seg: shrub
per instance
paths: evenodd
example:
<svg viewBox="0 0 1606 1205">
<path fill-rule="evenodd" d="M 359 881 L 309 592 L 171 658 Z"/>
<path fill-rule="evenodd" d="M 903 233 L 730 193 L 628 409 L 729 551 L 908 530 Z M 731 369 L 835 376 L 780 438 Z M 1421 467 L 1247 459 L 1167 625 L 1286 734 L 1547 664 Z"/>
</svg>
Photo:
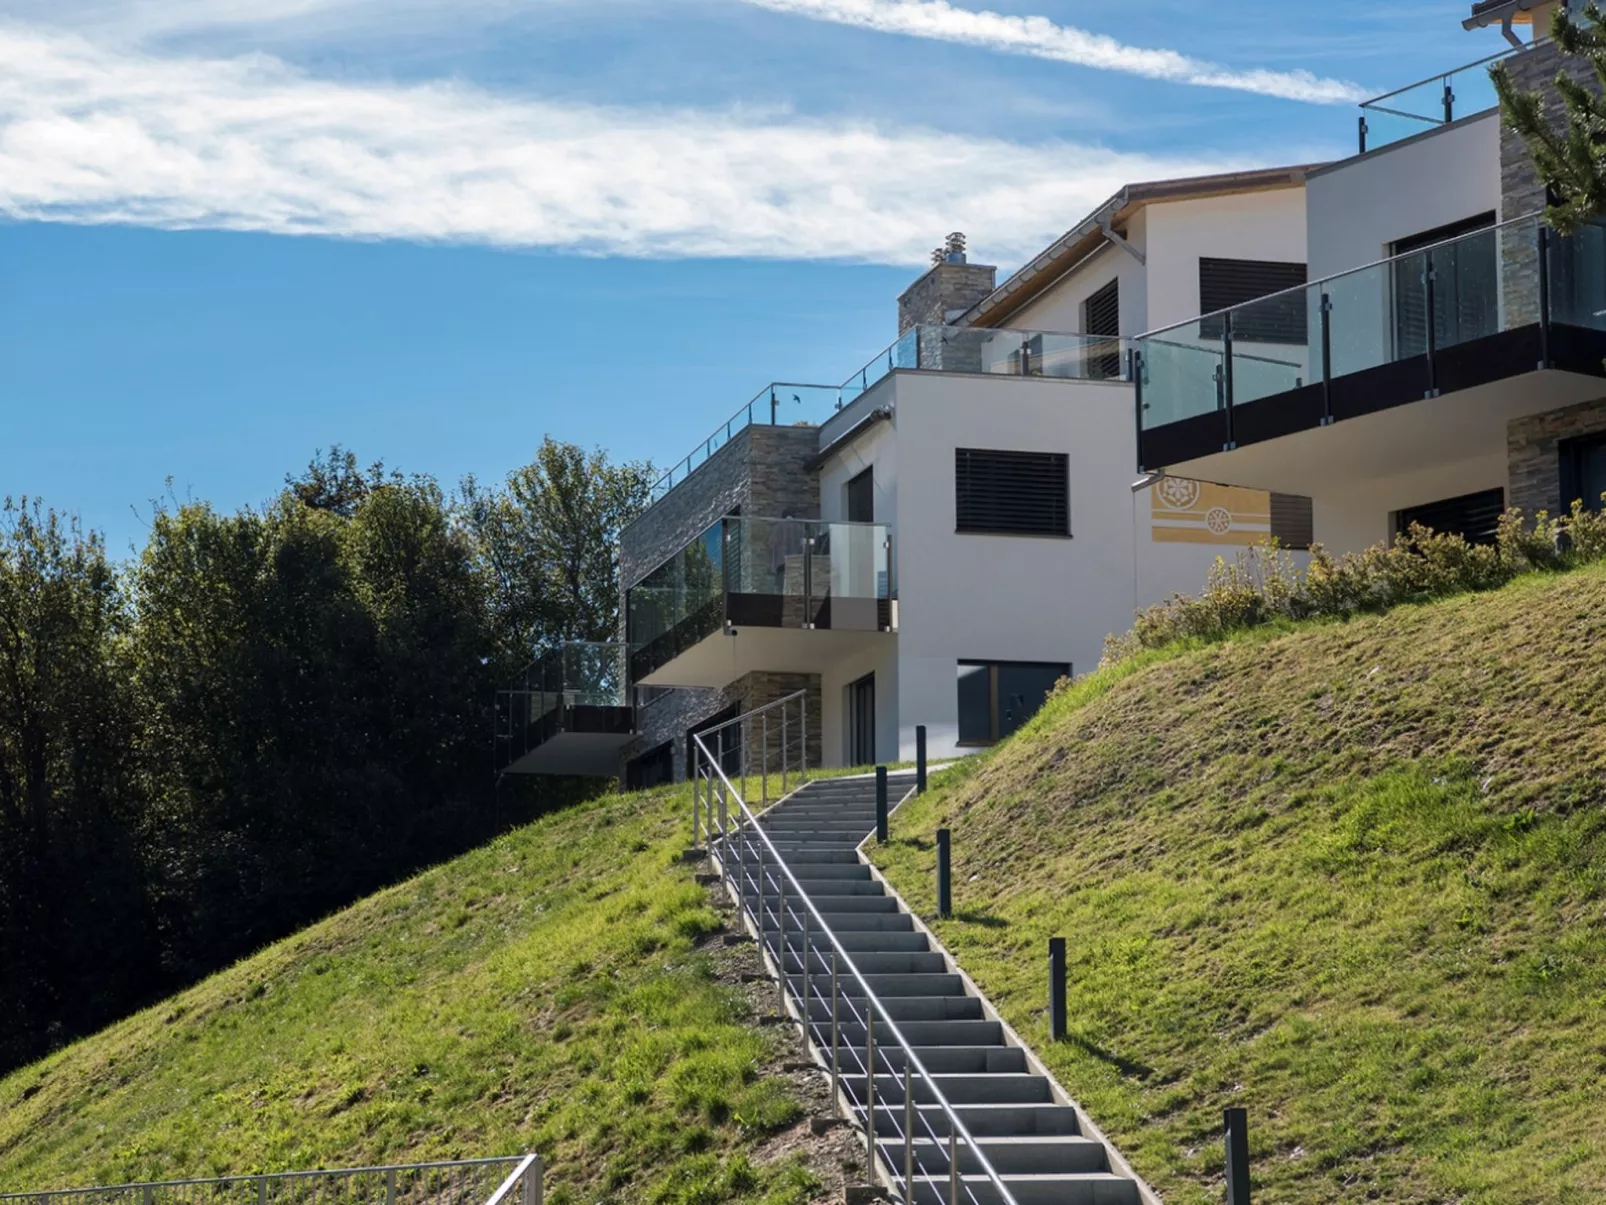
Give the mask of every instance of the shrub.
<svg viewBox="0 0 1606 1205">
<path fill-rule="evenodd" d="M 1540 510 L 1530 524 L 1515 508 L 1501 515 L 1494 544 L 1473 544 L 1459 534 L 1443 534 L 1415 524 L 1392 541 L 1336 557 L 1314 543 L 1304 570 L 1274 540 L 1245 550 L 1231 561 L 1218 557 L 1209 572 L 1205 589 L 1197 596 L 1178 595 L 1139 612 L 1129 633 L 1107 638 L 1103 664 L 1115 663 L 1140 651 L 1191 639 L 1213 640 L 1266 623 L 1382 611 L 1394 606 L 1496 588 L 1527 572 L 1560 570 L 1606 559 L 1606 513 L 1591 512 L 1575 501 L 1569 514 L 1556 520 Z"/>
</svg>

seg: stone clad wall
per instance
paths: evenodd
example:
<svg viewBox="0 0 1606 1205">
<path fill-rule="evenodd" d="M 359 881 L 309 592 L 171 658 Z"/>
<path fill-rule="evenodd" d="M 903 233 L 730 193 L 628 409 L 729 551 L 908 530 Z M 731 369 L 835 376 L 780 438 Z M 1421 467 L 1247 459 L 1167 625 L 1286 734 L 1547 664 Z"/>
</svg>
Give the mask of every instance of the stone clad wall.
<svg viewBox="0 0 1606 1205">
<path fill-rule="evenodd" d="M 898 299 L 898 319 L 900 336 L 916 325 L 946 325 L 948 314 L 956 310 L 968 310 L 993 292 L 996 285 L 997 268 L 992 266 L 944 261 L 934 266 L 910 286 Z"/>
<path fill-rule="evenodd" d="M 1508 506 L 1520 507 L 1529 519 L 1540 509 L 1554 516 L 1569 508 L 1573 499 L 1561 498 L 1558 443 L 1569 438 L 1606 433 L 1606 397 L 1542 414 L 1512 420 L 1508 425 Z"/>
<path fill-rule="evenodd" d="M 819 450 L 818 426 L 752 426 L 738 433 L 622 533 L 620 542 L 621 590 L 633 586 L 732 510 L 756 518 L 819 518 L 818 476 L 806 463 Z M 735 702 L 743 711 L 801 687 L 796 684 L 771 696 L 737 684 L 726 690 L 678 688 L 637 709 L 638 738 L 626 754 L 631 759 L 671 740 L 676 780 L 686 777 L 686 732 Z M 621 599 L 621 624 L 626 610 Z"/>
</svg>

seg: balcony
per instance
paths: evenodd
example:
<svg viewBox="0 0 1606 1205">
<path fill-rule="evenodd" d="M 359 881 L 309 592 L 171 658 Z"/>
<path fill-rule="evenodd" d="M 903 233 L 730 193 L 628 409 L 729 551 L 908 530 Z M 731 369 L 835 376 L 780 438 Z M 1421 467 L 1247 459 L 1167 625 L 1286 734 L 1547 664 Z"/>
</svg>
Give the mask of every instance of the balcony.
<svg viewBox="0 0 1606 1205">
<path fill-rule="evenodd" d="M 1403 471 L 1421 460 L 1425 438 L 1444 459 L 1504 448 L 1506 421 L 1598 396 L 1606 351 L 1606 228 L 1594 225 L 1563 239 L 1531 215 L 1135 339 L 1140 467 L 1233 484 L 1309 495 L 1313 484 L 1356 469 L 1333 455 L 1344 445 L 1367 460 L 1369 473 Z M 1334 424 L 1345 425 L 1345 438 L 1309 435 Z M 1263 454 L 1243 451 L 1267 443 Z"/>
<path fill-rule="evenodd" d="M 815 520 L 730 517 L 717 522 L 626 593 L 631 681 L 648 686 L 722 687 L 753 671 L 817 673 L 822 660 L 867 648 L 897 626 L 889 528 L 882 524 L 830 523 Z"/>
<path fill-rule="evenodd" d="M 601 776 L 618 774 L 623 749 L 634 739 L 634 710 L 628 704 L 626 681 L 627 647 L 622 644 L 574 642 L 558 646 L 530 663 L 512 686 L 497 694 L 495 740 L 497 770 L 506 773 Z"/>
<path fill-rule="evenodd" d="M 776 381 L 763 389 L 654 483 L 649 494 L 649 505 L 655 504 L 745 429 L 752 425 L 822 426 L 895 370 L 943 371 L 1090 380 L 1125 379 L 1124 341 L 1115 338 L 1007 329 L 917 325 L 880 352 L 839 386 Z"/>
<path fill-rule="evenodd" d="M 1499 104 L 1488 72 L 1494 64 L 1530 49 L 1525 45 L 1522 50 L 1509 49 L 1363 102 L 1358 122 L 1359 150 L 1361 154 L 1403 141 L 1454 121 L 1493 109 Z"/>
</svg>

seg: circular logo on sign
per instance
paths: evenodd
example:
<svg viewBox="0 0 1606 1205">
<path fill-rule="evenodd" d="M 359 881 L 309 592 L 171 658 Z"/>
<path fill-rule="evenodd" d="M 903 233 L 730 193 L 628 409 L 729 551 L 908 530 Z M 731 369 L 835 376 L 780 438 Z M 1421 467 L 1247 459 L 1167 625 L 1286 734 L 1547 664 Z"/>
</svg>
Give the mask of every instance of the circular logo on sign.
<svg viewBox="0 0 1606 1205">
<path fill-rule="evenodd" d="M 1230 512 L 1224 507 L 1217 506 L 1211 508 L 1207 513 L 1205 521 L 1209 530 L 1217 535 L 1226 534 L 1232 528 L 1232 520 Z"/>
<path fill-rule="evenodd" d="M 1199 499 L 1200 487 L 1198 482 L 1185 479 L 1168 477 L 1161 480 L 1159 487 L 1161 498 L 1165 505 L 1174 509 L 1188 509 L 1194 506 Z"/>
</svg>

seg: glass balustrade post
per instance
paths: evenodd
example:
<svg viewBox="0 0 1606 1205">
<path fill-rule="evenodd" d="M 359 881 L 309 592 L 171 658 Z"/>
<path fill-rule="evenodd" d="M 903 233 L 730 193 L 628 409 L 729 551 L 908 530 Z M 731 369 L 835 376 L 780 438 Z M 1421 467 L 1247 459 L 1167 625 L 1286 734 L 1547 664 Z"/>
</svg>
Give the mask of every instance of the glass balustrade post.
<svg viewBox="0 0 1606 1205">
<path fill-rule="evenodd" d="M 1437 319 L 1434 256 L 1431 250 L 1424 253 L 1423 280 L 1426 318 L 1425 329 L 1427 380 L 1426 399 L 1438 396 L 1436 377 Z"/>
<path fill-rule="evenodd" d="M 1450 76 L 1445 76 L 1443 82 L 1443 102 L 1444 124 L 1450 124 L 1454 119 L 1454 105 L 1455 97 Z"/>
<path fill-rule="evenodd" d="M 1538 262 L 1537 288 L 1538 292 L 1540 352 L 1539 368 L 1543 370 L 1551 367 L 1550 350 L 1550 331 L 1551 319 L 1549 257 L 1550 241 L 1548 228 L 1541 221 L 1536 227 Z"/>
<path fill-rule="evenodd" d="M 1320 297 L 1319 312 L 1320 317 L 1323 397 L 1323 410 L 1322 425 L 1330 425 L 1333 421 L 1331 391 L 1332 369 L 1332 336 L 1331 325 L 1332 303 L 1329 293 L 1323 292 Z"/>
<path fill-rule="evenodd" d="M 1223 314 L 1222 340 L 1223 344 L 1223 398 L 1225 417 L 1225 439 L 1224 450 L 1229 451 L 1235 449 L 1233 414 L 1234 394 L 1233 318 L 1231 310 Z"/>
<path fill-rule="evenodd" d="M 1358 117 L 1358 153 L 1365 155 L 1367 148 L 1368 125 L 1364 113 Z"/>
</svg>

